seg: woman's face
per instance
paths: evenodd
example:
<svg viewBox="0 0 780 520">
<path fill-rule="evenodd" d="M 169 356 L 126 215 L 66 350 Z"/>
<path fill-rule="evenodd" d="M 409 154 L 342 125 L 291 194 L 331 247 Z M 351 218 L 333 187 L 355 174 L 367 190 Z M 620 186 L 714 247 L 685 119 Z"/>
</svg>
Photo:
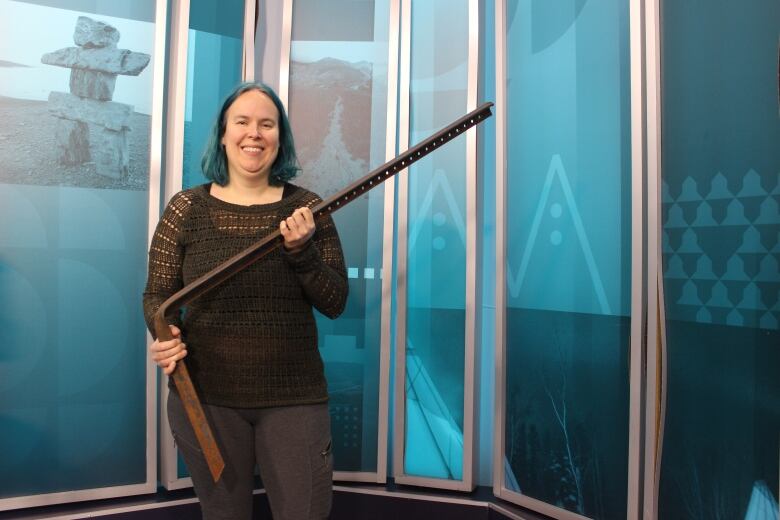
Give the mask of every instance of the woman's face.
<svg viewBox="0 0 780 520">
<path fill-rule="evenodd" d="M 278 154 L 279 142 L 279 114 L 272 100 L 265 94 L 257 90 L 252 90 L 242 94 L 231 104 L 226 113 L 226 127 L 222 140 L 227 158 L 229 178 L 234 179 L 238 176 L 250 181 L 267 180 L 272 166 Z"/>
</svg>

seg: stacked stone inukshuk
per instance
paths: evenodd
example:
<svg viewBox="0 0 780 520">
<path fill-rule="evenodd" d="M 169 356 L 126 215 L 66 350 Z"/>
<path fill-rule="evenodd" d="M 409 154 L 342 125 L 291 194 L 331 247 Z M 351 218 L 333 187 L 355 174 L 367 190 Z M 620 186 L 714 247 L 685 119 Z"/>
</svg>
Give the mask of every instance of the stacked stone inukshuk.
<svg viewBox="0 0 780 520">
<path fill-rule="evenodd" d="M 116 48 L 121 35 L 115 27 L 82 16 L 78 18 L 74 34 L 74 41 L 78 47 L 65 48 L 43 55 L 41 61 L 45 64 L 71 68 L 70 83 L 70 94 L 52 91 L 49 96 L 49 110 L 57 119 L 55 133 L 56 143 L 61 163 L 69 165 L 82 164 L 91 160 L 95 162 L 98 173 L 115 178 L 126 178 L 129 170 L 128 133 L 134 106 L 111 101 L 115 87 L 117 74 L 138 76 L 149 63 L 150 55 Z M 90 127 L 92 125 L 94 141 L 90 143 Z"/>
</svg>

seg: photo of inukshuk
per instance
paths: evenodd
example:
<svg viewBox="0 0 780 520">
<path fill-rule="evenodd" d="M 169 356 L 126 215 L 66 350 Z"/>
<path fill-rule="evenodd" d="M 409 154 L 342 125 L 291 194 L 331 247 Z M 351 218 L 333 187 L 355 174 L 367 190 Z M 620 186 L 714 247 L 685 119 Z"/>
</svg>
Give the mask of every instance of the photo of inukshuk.
<svg viewBox="0 0 780 520">
<path fill-rule="evenodd" d="M 116 48 L 121 35 L 115 27 L 81 16 L 77 21 L 74 36 L 75 47 L 68 47 L 42 55 L 41 63 L 71 68 L 70 83 L 70 93 L 52 91 L 49 96 L 49 110 L 56 118 L 55 139 L 60 162 L 67 165 L 77 165 L 94 160 L 97 173 L 122 180 L 127 177 L 129 169 L 128 135 L 130 118 L 134 111 L 134 106 L 112 101 L 117 75 L 138 76 L 150 62 L 150 55 Z"/>
</svg>

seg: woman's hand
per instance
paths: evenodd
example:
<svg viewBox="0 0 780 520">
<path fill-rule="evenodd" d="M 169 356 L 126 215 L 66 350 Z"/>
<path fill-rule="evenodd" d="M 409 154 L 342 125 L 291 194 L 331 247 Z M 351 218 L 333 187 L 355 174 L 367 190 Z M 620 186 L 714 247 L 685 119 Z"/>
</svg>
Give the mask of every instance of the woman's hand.
<svg viewBox="0 0 780 520">
<path fill-rule="evenodd" d="M 187 355 L 186 346 L 181 340 L 181 332 L 179 328 L 173 325 L 169 325 L 173 339 L 168 341 L 163 341 L 155 340 L 150 347 L 150 352 L 152 360 L 162 369 L 166 375 L 170 375 L 176 367 L 176 362 L 182 359 Z"/>
<path fill-rule="evenodd" d="M 293 251 L 302 249 L 314 234 L 316 228 L 312 211 L 309 207 L 302 207 L 295 210 L 291 216 L 285 219 L 280 222 L 280 231 L 284 239 L 284 247 L 289 251 Z"/>
</svg>

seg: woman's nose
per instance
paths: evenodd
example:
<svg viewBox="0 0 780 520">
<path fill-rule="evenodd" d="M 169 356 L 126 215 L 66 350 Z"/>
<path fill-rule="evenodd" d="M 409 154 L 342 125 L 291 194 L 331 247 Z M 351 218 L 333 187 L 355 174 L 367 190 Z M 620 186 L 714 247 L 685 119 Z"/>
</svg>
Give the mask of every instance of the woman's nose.
<svg viewBox="0 0 780 520">
<path fill-rule="evenodd" d="M 249 137 L 254 138 L 259 138 L 261 135 L 261 129 L 260 125 L 249 125 L 248 131 L 249 133 Z"/>
</svg>

